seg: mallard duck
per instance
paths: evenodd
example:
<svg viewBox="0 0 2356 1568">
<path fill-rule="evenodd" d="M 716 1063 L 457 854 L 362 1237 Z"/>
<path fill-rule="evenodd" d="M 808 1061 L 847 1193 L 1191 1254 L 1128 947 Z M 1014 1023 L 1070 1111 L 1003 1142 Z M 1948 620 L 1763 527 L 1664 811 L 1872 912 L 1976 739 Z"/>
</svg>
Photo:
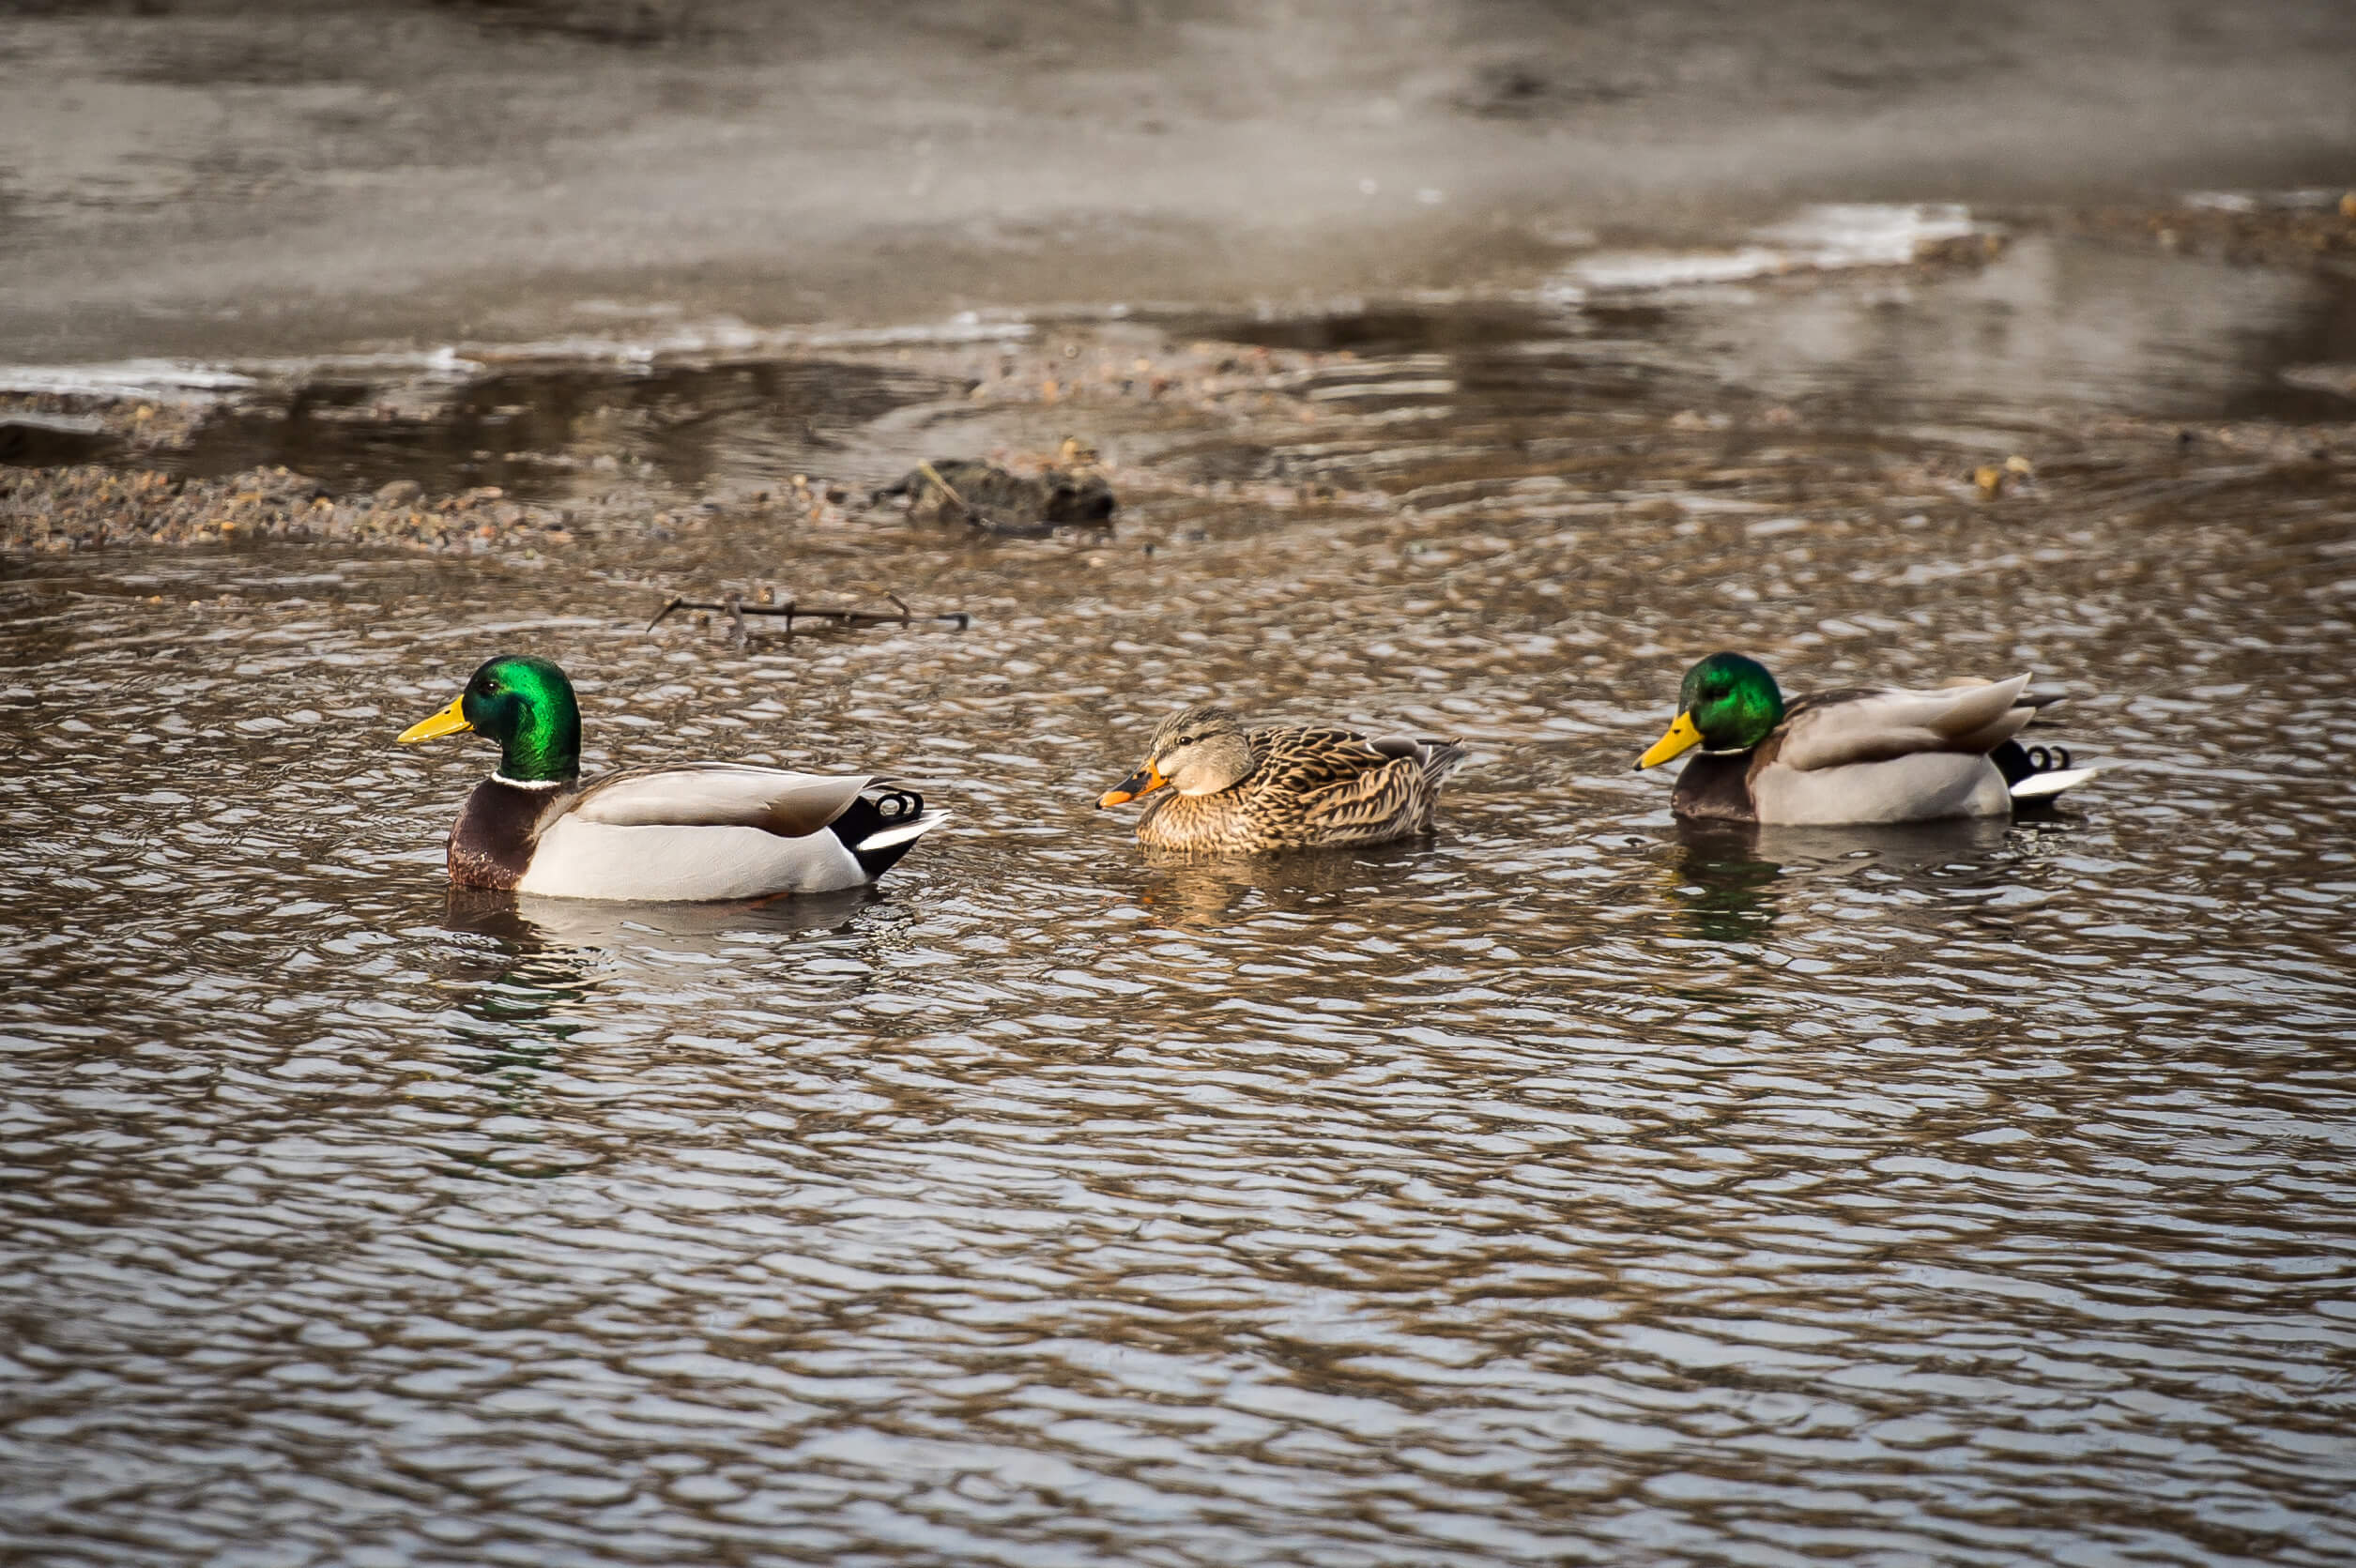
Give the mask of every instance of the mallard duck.
<svg viewBox="0 0 2356 1568">
<path fill-rule="evenodd" d="M 1936 691 L 1847 689 L 1785 700 L 1769 671 L 1746 656 L 1721 651 L 1693 664 L 1683 678 L 1677 719 L 1635 765 L 1646 769 L 1703 747 L 1676 782 L 1671 807 L 1680 817 L 1818 826 L 1910 822 L 2003 814 L 2015 799 L 2050 796 L 2086 782 L 2099 769 L 2069 768 L 2067 753 L 2036 758 L 2012 738 L 2051 698 L 2028 697 L 2027 674 L 1994 682 L 1969 682 Z"/>
<path fill-rule="evenodd" d="M 845 889 L 878 879 L 946 814 L 926 810 L 917 793 L 870 776 L 818 776 L 748 765 L 711 763 L 628 769 L 579 784 L 580 715 L 572 685 L 558 664 L 529 656 L 501 656 L 482 664 L 450 706 L 398 736 L 406 744 L 470 729 L 501 745 L 499 767 L 470 794 L 449 837 L 449 880 L 456 886 L 587 899 L 646 901 L 718 901 Z"/>
<path fill-rule="evenodd" d="M 1098 799 L 1099 808 L 1115 807 L 1169 786 L 1171 792 L 1148 805 L 1138 825 L 1137 839 L 1149 847 L 1213 854 L 1244 855 L 1287 849 L 1370 845 L 1430 832 L 1439 785 L 1464 758 L 1463 747 L 1452 740 L 1363 737 L 1339 728 L 1274 728 L 1247 731 L 1232 712 L 1195 705 L 1165 720 L 1153 731 L 1141 768 Z"/>
</svg>

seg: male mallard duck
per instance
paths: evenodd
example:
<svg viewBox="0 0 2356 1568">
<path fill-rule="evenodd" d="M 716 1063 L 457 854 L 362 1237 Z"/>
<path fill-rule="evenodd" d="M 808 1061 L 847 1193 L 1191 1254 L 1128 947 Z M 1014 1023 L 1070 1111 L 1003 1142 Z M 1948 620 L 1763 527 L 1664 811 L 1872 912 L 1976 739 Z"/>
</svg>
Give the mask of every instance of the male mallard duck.
<svg viewBox="0 0 2356 1568">
<path fill-rule="evenodd" d="M 1439 785 L 1466 755 L 1457 741 L 1388 737 L 1369 738 L 1336 728 L 1277 728 L 1246 731 L 1232 712 L 1196 705 L 1160 723 L 1146 746 L 1144 765 L 1097 801 L 1110 808 L 1170 785 L 1172 793 L 1148 805 L 1138 825 L 1137 839 L 1146 846 L 1201 853 L 1241 855 L 1298 848 L 1369 845 L 1430 832 Z"/>
<path fill-rule="evenodd" d="M 403 744 L 471 729 L 501 744 L 501 764 L 471 793 L 448 839 L 448 868 L 453 885 L 576 898 L 641 901 L 715 901 L 845 889 L 874 881 L 946 814 L 926 810 L 918 794 L 868 776 L 818 776 L 740 764 L 707 763 L 624 769 L 579 785 L 580 716 L 573 689 L 559 666 L 537 658 L 506 655 L 482 664 L 450 706 L 400 734 Z"/>
<path fill-rule="evenodd" d="M 2098 769 L 2050 767 L 2012 739 L 2049 699 L 2025 696 L 2028 675 L 1932 691 L 1850 689 L 1801 696 L 1787 705 L 1768 670 L 1748 657 L 1723 651 L 1696 662 L 1685 675 L 1675 722 L 1636 764 L 1640 769 L 1659 766 L 1699 745 L 1705 750 L 1683 771 L 1672 795 L 1672 809 L 1681 817 L 1797 825 L 1897 823 L 2005 814 L 2013 799 L 2047 797 L 2088 781 Z"/>
</svg>

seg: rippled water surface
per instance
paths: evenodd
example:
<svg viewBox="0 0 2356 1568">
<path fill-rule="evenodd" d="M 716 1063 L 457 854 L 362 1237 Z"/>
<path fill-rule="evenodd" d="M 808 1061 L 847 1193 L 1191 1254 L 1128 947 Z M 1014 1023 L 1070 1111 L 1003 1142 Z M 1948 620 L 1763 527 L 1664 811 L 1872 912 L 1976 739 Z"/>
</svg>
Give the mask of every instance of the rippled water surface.
<svg viewBox="0 0 2356 1568">
<path fill-rule="evenodd" d="M 1996 376 L 1935 407 L 1743 385 L 1647 361 L 1608 312 L 1545 328 L 1441 314 L 1299 387 L 1255 434 L 1153 437 L 1161 468 L 1205 483 L 1142 494 L 1111 533 L 993 541 L 904 525 L 688 536 L 659 565 L 586 551 L 533 567 L 271 551 L 101 557 L 14 571 L 0 654 L 0 944 L 5 944 L 0 1540 L 23 1562 L 389 1563 L 2341 1563 L 2356 1556 L 2356 799 L 2347 781 L 2356 495 L 2346 460 L 2261 460 L 2210 441 L 2096 453 Z M 448 895 L 439 841 L 487 752 L 390 743 L 497 649 L 554 655 L 582 685 L 591 766 L 700 755 L 907 772 L 957 814 L 872 893 L 745 908 L 611 908 Z M 1630 772 L 1694 654 L 1730 643 L 1758 651 L 1798 686 L 2034 670 L 2070 698 L 2055 738 L 2114 770 L 2043 821 L 1892 833 L 1689 833 L 1670 821 L 1665 779 Z M 1435 843 L 1293 861 L 1151 866 L 1094 800 L 1172 704 L 1217 693 L 1259 714 L 1405 723 L 1472 742 Z M 647 617 L 669 587 L 762 578 L 966 607 L 977 623 L 753 642 Z M 1964 428 L 2037 460 L 2032 494 L 1978 498 Z M 874 465 L 957 437 L 954 405 L 928 433 L 869 437 Z M 1311 477 L 1339 498 L 1277 508 L 1249 485 Z"/>
</svg>

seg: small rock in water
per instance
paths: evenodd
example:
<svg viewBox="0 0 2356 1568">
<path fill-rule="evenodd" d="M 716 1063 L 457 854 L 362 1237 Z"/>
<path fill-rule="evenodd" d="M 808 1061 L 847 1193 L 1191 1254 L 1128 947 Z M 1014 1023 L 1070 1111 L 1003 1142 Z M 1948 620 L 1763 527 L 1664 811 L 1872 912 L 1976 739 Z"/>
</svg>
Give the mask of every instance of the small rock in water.
<svg viewBox="0 0 2356 1568">
<path fill-rule="evenodd" d="M 2031 481 L 2034 477 L 2034 466 L 2023 456 L 2015 454 L 2007 458 L 2001 466 L 1992 464 L 1978 466 L 1973 475 L 1975 484 L 1983 496 L 1993 498 L 1999 496 L 2009 485 Z"/>
<path fill-rule="evenodd" d="M 423 486 L 418 480 L 404 479 L 390 481 L 378 488 L 375 497 L 380 505 L 394 507 L 409 505 L 419 500 L 423 495 Z"/>
</svg>

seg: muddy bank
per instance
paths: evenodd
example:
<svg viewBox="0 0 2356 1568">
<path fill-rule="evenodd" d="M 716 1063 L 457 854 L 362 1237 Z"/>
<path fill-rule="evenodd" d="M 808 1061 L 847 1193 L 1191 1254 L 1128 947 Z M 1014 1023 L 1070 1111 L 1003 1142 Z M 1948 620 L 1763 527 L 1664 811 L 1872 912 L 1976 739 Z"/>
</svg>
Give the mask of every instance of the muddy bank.
<svg viewBox="0 0 2356 1568">
<path fill-rule="evenodd" d="M 1857 527 L 1904 528 L 1928 516 L 2006 530 L 2026 518 L 2169 516 L 2206 500 L 2344 515 L 2356 483 L 2356 396 L 2314 395 L 2340 419 L 2166 418 L 2101 407 L 1911 409 L 1892 401 L 1866 418 L 1849 383 L 1746 388 L 1637 344 L 1569 335 L 1527 305 L 1458 306 L 1196 325 L 1234 336 L 1178 341 L 1139 324 L 1063 324 L 1024 343 L 880 351 L 963 389 L 897 407 L 783 473 L 745 431 L 723 432 L 725 449 L 669 468 L 650 436 L 597 422 L 599 449 L 569 464 L 504 459 L 522 483 L 435 490 L 347 466 L 342 486 L 277 464 L 203 476 L 185 471 L 189 453 L 207 449 L 197 422 L 181 447 L 154 443 L 131 464 L 0 468 L 0 546 L 46 553 L 285 540 L 529 560 L 582 553 L 610 568 L 704 571 L 715 560 L 770 582 L 811 554 L 847 563 L 866 548 L 944 551 L 946 559 L 1006 549 L 1075 550 L 1086 562 L 1262 532 L 1305 517 L 1381 519 L 1437 563 L 1512 519 L 1575 515 L 1648 530 L 1682 528 L 1713 512 L 1846 518 Z M 955 451 L 1035 473 L 1076 440 L 1093 447 L 1121 506 L 1112 518 L 1025 543 L 870 493 L 917 460 Z M 839 357 L 796 364 L 812 376 L 860 370 Z M 1358 344 L 1320 348 L 1236 341 L 1253 335 Z M 78 411 L 98 423 L 138 418 L 116 404 Z M 1827 285 L 1784 280 L 1794 306 Z"/>
<path fill-rule="evenodd" d="M 1028 475 L 1046 467 L 1075 427 L 1125 445 L 1238 439 L 1248 414 L 1314 425 L 1321 417 L 1303 379 L 1357 356 L 1173 337 L 1150 325 L 1101 320 L 1063 324 L 1044 332 L 1008 323 L 1004 338 L 628 368 L 580 362 L 479 365 L 453 388 L 445 366 L 427 377 L 323 367 L 275 384 L 254 376 L 236 397 L 202 406 L 69 391 L 0 393 L 0 434 L 18 442 L 12 465 L 0 465 L 0 549 L 46 552 L 281 539 L 465 553 L 543 551 L 595 537 L 651 545 L 729 520 L 825 527 L 890 525 L 905 510 L 870 495 L 915 461 L 944 454 L 925 444 L 926 428 L 954 422 L 953 448 Z M 1126 495 L 1188 487 L 1189 480 L 1114 458 L 1100 468 Z M 1260 486 L 1268 504 L 1332 495 L 1331 486 Z M 834 417 L 820 419 L 809 396 L 778 399 L 778 388 L 829 388 Z"/>
<path fill-rule="evenodd" d="M 2209 192 L 2171 206 L 2106 206 L 2058 214 L 2053 221 L 2070 231 L 2121 243 L 2147 243 L 2165 252 L 2218 259 L 2237 266 L 2324 266 L 2346 276 L 2356 276 L 2356 190 L 2336 193 L 2325 189 L 2291 198 L 2269 198 L 2238 192 Z"/>
<path fill-rule="evenodd" d="M 1595 480 L 1601 495 L 1716 473 L 1765 440 L 1837 469 L 1860 441 L 1892 464 L 1972 492 L 2027 486 L 2005 460 L 2019 457 L 2044 483 L 2046 456 L 2067 448 L 2131 466 L 2215 451 L 2308 468 L 2339 463 L 2356 402 L 2356 199 L 2324 192 L 1974 217 L 1957 209 L 1838 207 L 1713 250 L 1606 252 L 1542 290 L 1374 301 L 1317 312 L 1210 311 L 976 317 L 928 329 L 818 334 L 677 329 L 669 337 L 195 367 L 140 365 L 24 373 L 0 398 L 0 549 L 44 552 L 264 539 L 314 540 L 443 552 L 531 555 L 600 539 L 638 550 L 732 524 L 856 532 L 919 525 L 864 498 L 923 459 L 977 458 L 1034 473 L 1068 440 L 1094 449 L 1129 522 L 1160 505 L 1213 501 L 1257 517 L 1311 507 L 1406 505 L 1430 480 L 1361 462 L 1378 434 L 1538 417 L 1590 428 L 1623 458 Z M 1446 479 L 1477 492 L 1561 473 L 1514 449 L 1484 449 L 1481 463 Z"/>
</svg>

